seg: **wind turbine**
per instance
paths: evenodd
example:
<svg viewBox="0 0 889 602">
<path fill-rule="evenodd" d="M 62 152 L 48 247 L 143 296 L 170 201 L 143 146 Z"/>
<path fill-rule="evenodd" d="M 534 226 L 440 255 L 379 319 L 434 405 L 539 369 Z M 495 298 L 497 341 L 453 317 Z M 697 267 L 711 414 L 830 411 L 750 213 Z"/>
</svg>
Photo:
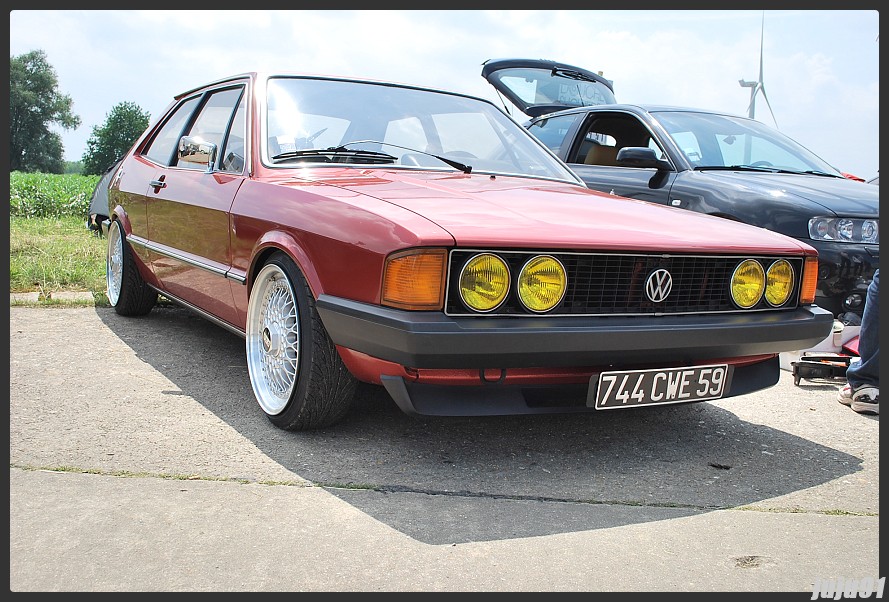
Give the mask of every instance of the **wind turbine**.
<svg viewBox="0 0 889 602">
<path fill-rule="evenodd" d="M 763 51 L 764 29 L 764 12 L 763 10 L 762 20 L 761 39 L 759 77 L 757 81 L 746 81 L 742 79 L 738 81 L 742 87 L 747 87 L 751 89 L 750 98 L 750 103 L 748 107 L 748 116 L 752 119 L 754 119 L 756 94 L 761 92 L 764 99 L 768 107 L 777 128 L 777 122 L 775 118 L 774 113 L 771 107 L 765 90 L 763 78 Z"/>
</svg>

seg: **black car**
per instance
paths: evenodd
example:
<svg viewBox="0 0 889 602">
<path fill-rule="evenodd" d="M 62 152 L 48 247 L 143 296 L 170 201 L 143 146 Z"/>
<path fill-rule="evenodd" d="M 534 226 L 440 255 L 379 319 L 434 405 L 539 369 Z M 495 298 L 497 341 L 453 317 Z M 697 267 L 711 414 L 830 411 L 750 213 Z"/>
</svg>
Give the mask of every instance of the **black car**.
<svg viewBox="0 0 889 602">
<path fill-rule="evenodd" d="M 879 187 L 848 179 L 836 169 L 779 131 L 747 117 L 693 108 L 618 104 L 614 99 L 612 83 L 599 74 L 553 61 L 515 59 L 487 60 L 481 73 L 498 91 L 532 119 L 523 125 L 579 175 L 589 188 L 617 195 L 687 209 L 747 223 L 795 237 L 817 248 L 820 256 L 816 302 L 847 324 L 859 324 L 867 287 L 879 262 Z M 605 92 L 597 96 L 585 92 L 594 88 Z"/>
</svg>

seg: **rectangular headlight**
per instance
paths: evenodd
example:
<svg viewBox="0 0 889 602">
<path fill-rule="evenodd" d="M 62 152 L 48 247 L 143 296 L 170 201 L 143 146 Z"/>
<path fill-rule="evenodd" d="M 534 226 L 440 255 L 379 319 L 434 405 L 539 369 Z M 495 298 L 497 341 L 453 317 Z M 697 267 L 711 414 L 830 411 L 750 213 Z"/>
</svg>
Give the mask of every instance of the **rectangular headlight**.
<svg viewBox="0 0 889 602">
<path fill-rule="evenodd" d="M 812 240 L 854 243 L 879 244 L 879 232 L 878 219 L 866 219 L 819 216 L 810 219 L 808 223 L 809 236 Z"/>
</svg>

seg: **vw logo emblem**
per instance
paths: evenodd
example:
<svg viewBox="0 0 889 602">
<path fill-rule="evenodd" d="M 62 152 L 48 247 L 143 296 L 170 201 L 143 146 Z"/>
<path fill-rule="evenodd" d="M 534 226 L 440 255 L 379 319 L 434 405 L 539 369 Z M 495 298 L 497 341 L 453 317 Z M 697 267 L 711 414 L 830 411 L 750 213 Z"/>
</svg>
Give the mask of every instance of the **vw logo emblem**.
<svg viewBox="0 0 889 602">
<path fill-rule="evenodd" d="M 670 294 L 672 287 L 672 278 L 669 272 L 665 269 L 658 269 L 650 274 L 646 281 L 645 286 L 646 295 L 653 303 L 659 303 L 665 300 Z"/>
</svg>

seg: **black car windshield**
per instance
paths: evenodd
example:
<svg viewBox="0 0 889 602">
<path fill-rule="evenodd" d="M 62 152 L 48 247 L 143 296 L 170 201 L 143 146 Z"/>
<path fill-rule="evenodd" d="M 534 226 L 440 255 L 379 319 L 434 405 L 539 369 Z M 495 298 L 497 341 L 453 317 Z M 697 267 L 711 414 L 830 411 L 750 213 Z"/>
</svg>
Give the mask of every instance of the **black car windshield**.
<svg viewBox="0 0 889 602">
<path fill-rule="evenodd" d="M 805 173 L 843 177 L 839 171 L 793 140 L 778 131 L 752 119 L 728 115 L 689 111 L 658 111 L 655 116 L 695 169 L 703 170 L 708 169 L 745 168 L 749 171 Z"/>
<path fill-rule="evenodd" d="M 263 139 L 267 145 L 262 151 L 265 164 L 281 167 L 305 166 L 310 163 L 341 167 L 345 164 L 366 166 L 380 163 L 380 159 L 364 161 L 373 157 L 372 153 L 356 153 L 333 161 L 329 153 L 302 153 L 298 151 L 333 149 L 350 142 L 349 148 L 393 154 L 394 162 L 386 161 L 385 168 L 399 167 L 454 171 L 454 163 L 470 167 L 472 173 L 491 173 L 538 177 L 582 183 L 563 163 L 553 156 L 526 130 L 491 103 L 477 98 L 446 92 L 388 84 L 347 80 L 281 76 L 268 79 Z M 449 159 L 452 163 L 443 162 L 435 156 Z"/>
</svg>

